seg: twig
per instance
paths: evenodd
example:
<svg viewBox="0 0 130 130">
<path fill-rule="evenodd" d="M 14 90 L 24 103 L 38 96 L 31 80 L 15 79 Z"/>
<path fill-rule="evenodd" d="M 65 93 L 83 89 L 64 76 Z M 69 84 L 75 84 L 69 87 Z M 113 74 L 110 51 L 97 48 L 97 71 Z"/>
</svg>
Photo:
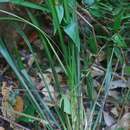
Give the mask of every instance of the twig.
<svg viewBox="0 0 130 130">
<path fill-rule="evenodd" d="M 119 63 L 119 59 L 118 59 L 114 67 L 114 69 L 113 73 L 116 73 L 116 71 L 118 67 Z M 113 81 L 114 77 L 114 75 L 112 75 L 111 81 Z"/>
<path fill-rule="evenodd" d="M 90 24 L 90 22 L 83 16 L 76 10 L 76 14 L 86 23 L 91 27 L 94 38 L 94 39 L 96 43 L 97 46 L 97 43 L 95 31 L 93 26 L 94 25 Z"/>
<path fill-rule="evenodd" d="M 125 82 L 127 82 L 126 79 L 115 72 L 112 72 L 112 76 L 113 75 L 121 79 Z M 94 63 L 95 66 L 101 69 L 106 72 L 106 69 L 101 66 L 99 66 L 95 64 Z"/>
<path fill-rule="evenodd" d="M 19 115 L 22 116 L 35 120 L 42 122 L 46 125 L 47 123 L 48 125 L 48 122 L 44 120 L 30 115 L 20 112 L 19 112 L 5 108 L 6 107 L 0 107 L 0 109 L 4 109 L 8 111 L 9 112 L 11 112 Z"/>
<path fill-rule="evenodd" d="M 92 21 L 93 21 L 99 25 L 100 25 L 103 30 L 107 33 L 109 34 L 109 32 L 105 26 L 103 25 L 93 17 L 92 16 L 87 10 L 83 8 L 79 5 L 78 4 L 78 8 L 86 14 L 86 15 L 90 17 Z"/>
</svg>

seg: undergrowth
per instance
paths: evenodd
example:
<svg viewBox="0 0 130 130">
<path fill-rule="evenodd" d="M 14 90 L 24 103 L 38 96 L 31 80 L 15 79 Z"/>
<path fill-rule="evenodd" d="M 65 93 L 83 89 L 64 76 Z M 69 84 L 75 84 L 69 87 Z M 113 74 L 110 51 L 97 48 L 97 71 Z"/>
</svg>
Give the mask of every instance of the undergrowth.
<svg viewBox="0 0 130 130">
<path fill-rule="evenodd" d="M 25 90 L 26 98 L 27 102 L 31 104 L 31 108 L 28 105 L 28 109 L 34 108 L 34 112 L 25 114 L 27 119 L 31 118 L 29 115 L 34 119 L 30 120 L 41 122 L 44 128 L 51 129 L 77 130 L 82 129 L 90 130 L 93 129 L 99 129 L 103 127 L 102 124 L 105 104 L 110 91 L 111 83 L 116 77 L 127 83 L 127 78 L 123 76 L 123 72 L 130 73 L 130 69 L 125 57 L 129 51 L 129 31 L 130 25 L 129 2 L 124 0 L 85 0 L 81 1 L 71 0 L 45 0 L 37 2 L 32 0 L 32 2 L 21 0 L 10 0 L 9 3 L 14 4 L 16 8 L 22 7 L 26 13 L 26 17 L 22 17 L 17 14 L 0 9 L 1 13 L 9 17 L 0 17 L 0 21 L 10 21 L 4 23 L 10 25 L 25 43 L 24 48 L 27 52 L 31 54 L 34 60 L 33 66 L 41 77 L 41 79 L 44 83 L 51 102 L 51 106 L 47 103 L 38 91 L 36 85 L 31 79 L 24 62 L 21 60 L 20 47 L 18 39 L 13 43 L 7 43 L 5 38 L 1 36 L 0 43 L 0 51 L 1 55 L 6 61 L 15 75 L 22 89 Z M 46 62 L 47 66 L 45 68 L 42 64 L 38 55 L 39 51 L 30 41 L 26 33 L 19 24 L 20 23 L 29 27 L 36 32 L 38 38 L 43 49 L 40 50 L 40 56 L 45 56 L 47 60 Z M 50 89 L 50 87 L 44 75 L 46 69 L 51 68 L 51 72 L 53 79 L 53 85 L 57 98 L 55 99 Z M 42 25 L 42 21 L 46 20 L 42 18 L 42 13 L 49 17 L 51 26 L 52 35 L 50 36 L 46 31 Z M 66 79 L 66 86 L 64 89 L 59 79 L 59 75 L 57 71 L 56 66 L 60 67 Z M 97 74 L 93 74 L 94 68 L 101 70 Z M 9 48 L 8 44 L 13 44 L 13 51 Z M 98 88 L 95 84 L 95 80 L 99 81 Z M 39 19 L 39 14 L 41 15 L 40 20 Z M 26 121 L 23 117 L 22 121 Z M 128 95 L 129 91 L 125 94 Z"/>
</svg>

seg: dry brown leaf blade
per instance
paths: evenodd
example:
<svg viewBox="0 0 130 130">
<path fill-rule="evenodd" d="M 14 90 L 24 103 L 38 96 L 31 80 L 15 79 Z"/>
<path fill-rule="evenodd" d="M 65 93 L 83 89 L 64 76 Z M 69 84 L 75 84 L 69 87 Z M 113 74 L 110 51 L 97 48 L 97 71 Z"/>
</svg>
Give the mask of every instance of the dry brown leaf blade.
<svg viewBox="0 0 130 130">
<path fill-rule="evenodd" d="M 14 106 L 13 107 L 14 110 L 18 112 L 23 112 L 24 105 L 24 101 L 23 100 L 20 96 L 16 96 L 16 105 Z M 16 116 L 19 117 L 19 115 Z"/>
</svg>

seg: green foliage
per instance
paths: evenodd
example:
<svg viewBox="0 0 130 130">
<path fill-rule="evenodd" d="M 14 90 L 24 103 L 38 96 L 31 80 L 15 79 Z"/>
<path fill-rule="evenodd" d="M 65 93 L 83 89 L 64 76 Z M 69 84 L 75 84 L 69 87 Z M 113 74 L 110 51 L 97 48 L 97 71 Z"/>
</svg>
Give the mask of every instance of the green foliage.
<svg viewBox="0 0 130 130">
<path fill-rule="evenodd" d="M 0 12 L 9 16 L 7 17 L 0 17 L 0 21 L 10 21 L 9 25 L 14 29 L 25 42 L 28 52 L 31 53 L 34 59 L 35 67 L 38 72 L 41 76 L 41 79 L 45 84 L 49 97 L 54 104 L 57 104 L 53 106 L 55 113 L 52 110 L 50 106 L 46 103 L 37 90 L 35 85 L 30 78 L 22 61 L 17 43 L 15 43 L 14 54 L 10 54 L 9 49 L 3 39 L 0 40 L 0 53 L 9 65 L 16 76 L 23 89 L 26 90 L 26 95 L 24 113 L 25 114 L 38 117 L 50 123 L 44 127 L 51 130 L 54 129 L 54 125 L 57 129 L 72 130 L 87 129 L 89 130 L 98 128 L 102 121 L 102 116 L 106 100 L 108 96 L 113 76 L 116 72 L 113 61 L 119 62 L 120 67 L 127 62 L 125 60 L 125 55 L 123 52 L 127 53 L 129 46 L 130 48 L 129 42 L 130 24 L 129 26 L 130 19 L 128 2 L 119 0 L 85 0 L 80 1 L 72 0 L 56 0 L 41 1 L 44 3 L 38 4 L 23 0 L 10 0 L 11 3 L 24 7 L 28 17 L 26 19 L 9 12 L 2 10 Z M 46 68 L 40 66 L 38 52 L 33 48 L 35 48 L 30 42 L 26 34 L 20 26 L 17 25 L 22 22 L 25 25 L 30 27 L 37 32 L 40 43 L 44 48 L 41 53 L 41 55 L 46 55 L 47 59 L 48 68 L 51 68 L 54 88 L 57 94 L 58 99 L 61 99 L 59 104 L 55 101 L 44 76 L 44 72 Z M 39 21 L 36 14 L 31 12 L 38 9 L 38 13 L 44 13 L 50 17 L 54 29 L 53 36 L 47 35 L 43 30 L 42 25 Z M 69 92 L 64 93 L 64 90 L 59 80 L 58 74 L 56 70 L 56 66 L 60 66 L 67 79 L 66 88 Z M 101 69 L 106 73 L 101 78 L 93 76 L 92 68 L 95 64 L 100 67 L 102 63 Z M 34 120 L 28 117 L 22 116 L 16 121 L 31 122 Z M 10 103 L 14 106 L 16 102 L 14 92 L 10 97 Z M 103 58 L 103 63 L 99 61 L 101 51 L 105 54 L 105 61 Z M 130 68 L 127 64 L 124 69 L 125 73 L 130 74 Z M 87 116 L 87 109 L 84 103 L 91 109 L 89 119 Z M 100 80 L 100 88 L 96 88 L 95 81 L 96 79 Z M 97 95 L 95 96 L 95 91 L 96 89 Z M 35 93 L 31 91 L 35 89 Z M 80 3 L 82 3 L 80 10 Z"/>
<path fill-rule="evenodd" d="M 125 61 L 124 57 L 122 56 L 121 49 L 116 47 L 114 47 L 114 52 L 116 56 L 119 60 L 122 65 Z"/>
<path fill-rule="evenodd" d="M 130 66 L 126 66 L 125 68 L 125 72 L 129 74 L 130 74 Z"/>
<path fill-rule="evenodd" d="M 62 20 L 64 15 L 64 9 L 62 5 L 57 6 L 55 7 L 56 9 L 57 14 L 59 22 L 60 24 Z"/>
<path fill-rule="evenodd" d="M 127 47 L 127 45 L 124 40 L 122 36 L 119 34 L 114 34 L 113 38 L 112 36 L 113 41 L 118 45 L 116 46 L 123 47 Z"/>
<path fill-rule="evenodd" d="M 98 53 L 97 44 L 93 35 L 92 35 L 89 37 L 88 38 L 87 42 L 93 54 L 94 52 L 96 55 L 97 51 Z"/>
<path fill-rule="evenodd" d="M 40 6 L 31 2 L 29 2 L 24 0 L 20 1 L 22 0 L 10 0 L 11 3 L 14 4 L 23 6 L 36 9 L 43 11 L 50 11 L 48 9 L 42 6 Z"/>
<path fill-rule="evenodd" d="M 121 25 L 123 14 L 123 12 L 120 13 L 119 11 L 119 14 L 115 17 L 114 22 L 114 26 L 113 27 L 115 31 L 119 31 L 121 29 Z"/>
<path fill-rule="evenodd" d="M 69 100 L 67 96 L 66 95 L 62 95 L 62 97 L 60 103 L 61 101 L 60 106 L 61 108 L 63 105 L 63 111 L 68 114 L 71 114 L 71 105 Z"/>
<path fill-rule="evenodd" d="M 71 24 L 65 27 L 64 28 L 65 33 L 70 37 L 78 48 L 80 48 L 80 41 L 77 28 L 77 24 L 73 22 Z"/>
</svg>

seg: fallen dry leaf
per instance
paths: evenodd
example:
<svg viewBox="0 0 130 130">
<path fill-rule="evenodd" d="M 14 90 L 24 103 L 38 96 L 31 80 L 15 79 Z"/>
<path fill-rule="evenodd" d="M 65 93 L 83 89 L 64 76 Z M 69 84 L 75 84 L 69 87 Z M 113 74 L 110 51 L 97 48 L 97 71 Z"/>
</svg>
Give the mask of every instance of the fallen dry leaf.
<svg viewBox="0 0 130 130">
<path fill-rule="evenodd" d="M 114 125 L 115 121 L 113 117 L 108 114 L 110 113 L 104 112 L 103 114 L 105 123 L 107 126 L 108 127 L 110 127 L 113 123 Z"/>
<path fill-rule="evenodd" d="M 120 92 L 119 92 L 115 90 L 110 90 L 108 94 L 109 96 L 113 97 L 113 98 L 118 100 L 119 99 L 121 95 Z"/>
<path fill-rule="evenodd" d="M 130 129 L 130 113 L 125 113 L 121 119 L 118 124 L 119 126 L 124 128 L 125 129 Z"/>
<path fill-rule="evenodd" d="M 34 41 L 38 38 L 37 32 L 33 31 L 28 37 L 28 38 L 30 42 L 30 43 Z M 25 46 L 26 44 L 23 40 L 19 42 L 20 47 L 21 46 Z M 35 0 L 32 0 L 33 1 Z M 31 0 L 30 0 L 30 1 L 31 1 Z"/>
<path fill-rule="evenodd" d="M 105 75 L 104 74 L 104 71 L 103 71 L 95 66 L 92 66 L 92 77 L 101 76 Z"/>
<path fill-rule="evenodd" d="M 111 113 L 112 112 L 114 116 L 118 117 L 119 115 L 119 114 L 116 107 L 115 107 L 111 109 Z"/>
<path fill-rule="evenodd" d="M 44 100 L 48 102 L 52 102 L 52 101 L 47 90 L 47 88 L 43 88 L 41 91 L 44 96 L 45 96 Z M 50 92 L 53 99 L 56 100 L 57 95 L 56 91 L 55 91 L 53 86 L 51 85 L 49 85 L 48 88 Z"/>
<path fill-rule="evenodd" d="M 124 88 L 128 87 L 127 84 L 128 83 L 126 83 L 122 80 L 113 80 L 115 81 L 111 81 L 111 85 L 110 89 L 120 88 Z"/>
<path fill-rule="evenodd" d="M 16 105 L 14 106 L 13 107 L 14 110 L 18 112 L 23 112 L 24 103 L 22 98 L 20 96 L 16 96 Z M 19 115 L 15 115 L 18 117 L 19 117 Z"/>
<path fill-rule="evenodd" d="M 63 69 L 62 71 L 61 67 L 57 66 L 56 68 L 55 66 L 55 71 L 58 73 L 63 73 Z M 45 71 L 48 72 L 52 73 L 52 69 L 50 68 Z"/>
<path fill-rule="evenodd" d="M 115 124 L 112 126 L 111 125 L 111 130 L 119 130 L 117 129 L 122 130 L 130 130 L 130 113 L 125 113 L 121 119 Z"/>
<path fill-rule="evenodd" d="M 106 58 L 106 55 L 104 51 L 101 51 L 99 55 L 96 60 L 96 63 L 98 63 L 102 61 Z"/>
<path fill-rule="evenodd" d="M 37 87 L 40 91 L 44 86 L 45 88 L 45 83 L 46 82 L 47 85 L 49 86 L 51 84 L 52 78 L 52 73 L 48 72 L 49 73 L 43 74 L 45 80 L 46 81 L 44 83 L 43 79 L 38 85 L 37 83 Z M 42 77 L 39 73 L 39 77 L 42 79 Z"/>
</svg>

